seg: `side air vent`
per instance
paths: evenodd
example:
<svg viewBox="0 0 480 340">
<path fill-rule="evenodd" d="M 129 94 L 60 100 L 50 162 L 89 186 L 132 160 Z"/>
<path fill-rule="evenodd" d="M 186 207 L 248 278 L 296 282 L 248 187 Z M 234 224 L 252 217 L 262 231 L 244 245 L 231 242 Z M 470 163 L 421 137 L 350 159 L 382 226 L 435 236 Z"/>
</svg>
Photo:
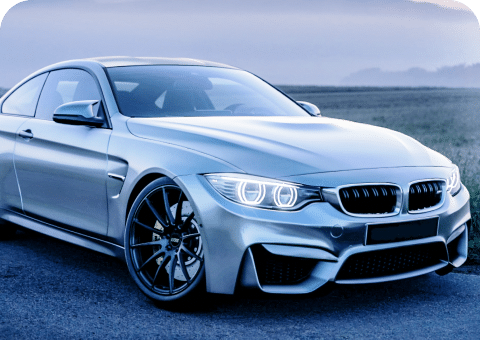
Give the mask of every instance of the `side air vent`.
<svg viewBox="0 0 480 340">
<path fill-rule="evenodd" d="M 345 211 L 352 214 L 389 214 L 394 213 L 399 206 L 399 202 L 401 198 L 400 192 L 400 188 L 392 185 L 362 185 L 343 188 L 339 190 L 339 194 L 342 205 Z"/>
<path fill-rule="evenodd" d="M 440 181 L 425 181 L 423 182 L 418 182 L 411 185 L 409 189 L 409 212 L 417 212 L 434 207 L 438 205 L 442 202 L 443 194 L 443 186 L 444 182 Z"/>
</svg>

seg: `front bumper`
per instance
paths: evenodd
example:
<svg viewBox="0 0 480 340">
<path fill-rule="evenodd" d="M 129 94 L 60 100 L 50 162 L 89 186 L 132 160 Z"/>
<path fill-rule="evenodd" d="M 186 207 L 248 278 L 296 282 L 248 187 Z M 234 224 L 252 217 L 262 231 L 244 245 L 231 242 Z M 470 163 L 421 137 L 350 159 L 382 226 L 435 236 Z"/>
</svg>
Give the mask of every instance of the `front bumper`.
<svg viewBox="0 0 480 340">
<path fill-rule="evenodd" d="M 435 210 L 423 213 L 410 214 L 403 207 L 397 216 L 364 218 L 347 215 L 326 202 L 311 204 L 298 211 L 283 212 L 252 208 L 234 203 L 224 198 L 213 189 L 203 176 L 191 175 L 174 178 L 193 204 L 204 242 L 207 291 L 215 293 L 233 294 L 237 287 L 258 288 L 268 293 L 299 294 L 312 292 L 329 281 L 344 284 L 379 282 L 407 278 L 438 270 L 461 266 L 466 261 L 468 241 L 468 224 L 470 219 L 469 194 L 465 187 L 454 198 L 448 194 L 442 206 Z M 299 183 L 333 187 L 352 183 L 352 178 L 365 184 L 371 177 L 376 182 L 392 183 L 392 177 L 402 188 L 404 193 L 408 193 L 408 183 L 423 178 L 448 178 L 448 168 L 402 168 L 398 169 L 381 169 L 311 175 L 296 179 Z M 367 225 L 374 223 L 384 224 L 413 221 L 428 218 L 438 218 L 438 230 L 436 236 L 407 241 L 370 245 L 366 244 Z M 388 270 L 393 267 L 401 267 L 401 270 Z"/>
</svg>

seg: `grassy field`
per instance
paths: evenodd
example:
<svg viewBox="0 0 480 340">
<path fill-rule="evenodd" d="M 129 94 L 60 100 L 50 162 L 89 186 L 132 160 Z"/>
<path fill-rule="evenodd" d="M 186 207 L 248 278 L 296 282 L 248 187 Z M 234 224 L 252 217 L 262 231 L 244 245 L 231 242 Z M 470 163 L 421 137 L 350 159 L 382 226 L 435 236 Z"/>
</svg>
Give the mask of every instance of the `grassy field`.
<svg viewBox="0 0 480 340">
<path fill-rule="evenodd" d="M 285 92 L 295 99 L 312 102 L 319 107 L 323 116 L 350 120 L 385 127 L 402 132 L 416 139 L 425 145 L 445 155 L 459 166 L 463 183 L 469 190 L 471 197 L 472 225 L 469 238 L 469 259 L 480 264 L 480 89 L 406 88 L 370 88 L 294 86 L 278 86 Z"/>
</svg>

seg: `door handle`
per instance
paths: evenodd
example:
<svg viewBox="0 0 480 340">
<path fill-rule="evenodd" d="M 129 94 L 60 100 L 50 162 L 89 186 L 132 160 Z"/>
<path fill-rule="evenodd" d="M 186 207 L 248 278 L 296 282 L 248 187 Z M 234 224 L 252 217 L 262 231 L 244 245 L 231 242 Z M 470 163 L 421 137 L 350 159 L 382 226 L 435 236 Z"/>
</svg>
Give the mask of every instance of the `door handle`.
<svg viewBox="0 0 480 340">
<path fill-rule="evenodd" d="M 17 134 L 21 137 L 27 139 L 32 139 L 34 135 L 33 134 L 31 130 L 30 129 L 26 129 L 28 130 L 21 131 Z"/>
</svg>

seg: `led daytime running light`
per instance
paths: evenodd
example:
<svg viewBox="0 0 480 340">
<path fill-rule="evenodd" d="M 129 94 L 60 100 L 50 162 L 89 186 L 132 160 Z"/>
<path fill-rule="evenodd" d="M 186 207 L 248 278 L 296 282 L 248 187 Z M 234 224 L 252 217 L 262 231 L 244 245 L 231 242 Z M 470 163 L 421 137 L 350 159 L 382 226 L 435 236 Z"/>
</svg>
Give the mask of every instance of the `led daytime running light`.
<svg viewBox="0 0 480 340">
<path fill-rule="evenodd" d="M 447 184 L 446 188 L 449 193 L 453 196 L 457 195 L 459 191 L 460 191 L 462 187 L 461 183 L 460 178 L 459 168 L 455 165 L 454 166 L 451 173 L 449 178 L 447 180 Z"/>
<path fill-rule="evenodd" d="M 447 182 L 447 191 L 452 191 L 458 184 L 458 178 L 457 171 L 458 171 L 456 167 L 455 169 L 453 169 L 449 178 Z"/>
<path fill-rule="evenodd" d="M 252 183 L 255 184 L 258 186 L 258 192 L 259 190 L 257 197 L 253 200 L 249 200 L 246 196 L 246 186 L 251 183 L 250 181 L 250 183 L 246 181 L 242 181 L 238 186 L 237 192 L 238 196 L 242 202 L 243 203 L 250 205 L 257 205 L 261 203 L 264 199 L 266 194 L 265 185 L 261 183 Z"/>
<path fill-rule="evenodd" d="M 234 202 L 252 207 L 265 209 L 286 210 L 298 209 L 311 202 L 322 202 L 323 200 L 319 188 L 307 186 L 271 179 L 244 174 L 204 174 L 205 177 L 215 190 L 228 199 Z"/>
<path fill-rule="evenodd" d="M 282 186 L 278 185 L 280 186 L 276 186 L 273 192 L 274 202 L 278 207 L 285 208 L 289 208 L 294 206 L 297 200 L 297 190 L 295 187 L 287 186 Z M 285 189 L 289 190 L 290 194 L 290 198 L 287 203 L 282 203 L 281 198 L 281 194 L 284 189 Z"/>
</svg>

